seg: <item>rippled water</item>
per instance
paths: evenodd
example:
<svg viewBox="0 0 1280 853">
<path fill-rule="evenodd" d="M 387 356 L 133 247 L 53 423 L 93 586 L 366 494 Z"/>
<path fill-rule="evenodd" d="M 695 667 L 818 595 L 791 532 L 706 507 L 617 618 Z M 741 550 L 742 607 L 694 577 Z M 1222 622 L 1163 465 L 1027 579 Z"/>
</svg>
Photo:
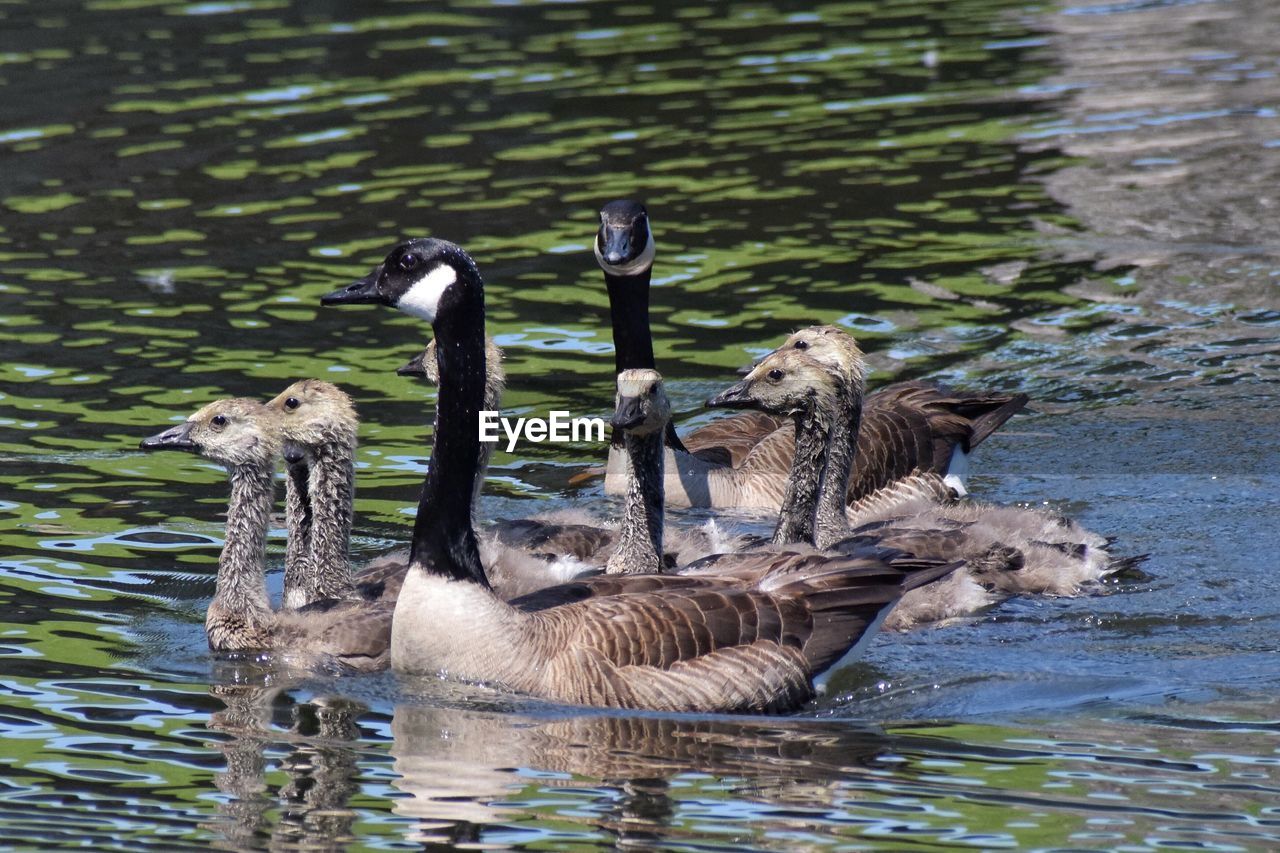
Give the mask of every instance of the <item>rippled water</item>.
<svg viewBox="0 0 1280 853">
<path fill-rule="evenodd" d="M 1278 233 L 1280 9 L 1266 0 L 1047 6 L 991 0 L 808 4 L 337 3 L 11 0 L 0 4 L 0 602 L 0 733 L 4 733 L 0 845 L 119 847 L 478 844 L 487 846 L 823 849 L 831 847 L 1264 848 L 1280 844 L 1278 493 L 1280 489 L 1280 237 Z M 599 204 L 624 195 L 648 202 L 660 245 L 653 304 L 659 362 L 686 423 L 707 418 L 698 401 L 798 324 L 840 322 L 860 336 L 880 379 L 925 376 L 1030 392 L 1035 410 L 998 433 L 977 455 L 977 491 L 1000 501 L 1050 502 L 1150 559 L 1150 577 L 1084 600 L 1015 600 L 966 625 L 881 638 L 820 704 L 778 720 L 596 714 L 391 677 L 304 680 L 257 664 L 211 661 L 200 627 L 220 542 L 225 475 L 194 457 L 137 454 L 137 439 L 219 395 L 271 396 L 300 375 L 337 380 L 357 397 L 363 416 L 357 551 L 368 556 L 404 539 L 422 469 L 432 393 L 391 372 L 426 340 L 420 324 L 387 311 L 319 312 L 317 296 L 363 272 L 403 235 L 437 234 L 468 246 L 488 278 L 490 329 L 507 349 L 512 411 L 603 413 L 612 400 L 605 293 L 589 249 Z M 493 518 L 599 498 L 599 484 L 572 490 L 568 477 L 600 459 L 600 447 L 528 445 L 496 457 L 483 508 Z M 273 581 L 278 589 L 283 532 L 272 538 Z"/>
</svg>

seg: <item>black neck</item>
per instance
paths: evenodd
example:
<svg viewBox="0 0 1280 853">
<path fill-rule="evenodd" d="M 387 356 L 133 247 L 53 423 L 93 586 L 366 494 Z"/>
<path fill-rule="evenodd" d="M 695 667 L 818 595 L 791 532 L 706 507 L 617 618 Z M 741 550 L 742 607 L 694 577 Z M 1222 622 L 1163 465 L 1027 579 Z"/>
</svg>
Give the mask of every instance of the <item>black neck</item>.
<svg viewBox="0 0 1280 853">
<path fill-rule="evenodd" d="M 649 305 L 649 292 L 651 276 L 651 267 L 633 275 L 617 275 L 606 271 L 605 278 L 609 296 L 613 338 L 615 346 L 615 374 L 630 369 L 652 369 L 656 367 L 650 326 Z"/>
<path fill-rule="evenodd" d="M 433 327 L 440 378 L 432 453 L 418 508 L 410 564 L 428 572 L 460 580 L 468 580 L 490 587 L 480 561 L 471 513 L 477 461 L 480 450 L 478 413 L 483 405 L 486 378 L 483 292 L 478 286 L 450 307 L 447 320 L 438 317 Z"/>
<path fill-rule="evenodd" d="M 649 310 L 649 295 L 652 266 L 634 275 L 619 275 L 605 271 L 605 277 L 610 303 L 612 331 L 615 348 L 615 374 L 631 369 L 656 369 Z M 669 421 L 664 432 L 665 444 L 675 450 L 688 452 L 679 438 L 673 421 Z M 623 444 L 621 431 L 613 430 L 610 443 L 620 448 Z"/>
</svg>

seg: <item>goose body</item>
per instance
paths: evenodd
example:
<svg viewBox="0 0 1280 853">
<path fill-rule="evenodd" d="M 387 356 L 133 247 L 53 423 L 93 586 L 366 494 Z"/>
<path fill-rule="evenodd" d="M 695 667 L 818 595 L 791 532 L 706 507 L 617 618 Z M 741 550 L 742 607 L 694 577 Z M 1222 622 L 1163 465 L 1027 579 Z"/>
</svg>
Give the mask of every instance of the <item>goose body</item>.
<svg viewBox="0 0 1280 853">
<path fill-rule="evenodd" d="M 427 238 L 400 244 L 368 277 L 324 298 L 325 304 L 382 303 L 432 322 L 437 344 L 441 381 L 431 460 L 415 524 L 410 565 L 396 608 L 391 641 L 391 665 L 399 671 L 491 683 L 534 695 L 577 704 L 693 711 L 775 711 L 795 706 L 813 694 L 812 678 L 834 665 L 906 589 L 944 575 L 956 567 L 932 561 L 895 563 L 867 557 L 816 555 L 752 577 L 624 574 L 547 589 L 526 601 L 507 602 L 494 595 L 483 570 L 468 508 L 451 496 L 470 493 L 473 483 L 485 370 L 483 283 L 473 261 L 458 246 Z"/>
<path fill-rule="evenodd" d="M 210 649 L 221 652 L 276 652 L 299 664 L 309 666 L 337 665 L 358 670 L 383 669 L 387 664 L 392 612 L 389 607 L 338 600 L 319 601 L 306 610 L 271 611 L 265 577 L 266 540 L 274 497 L 274 470 L 281 448 L 280 429 L 272 411 L 257 401 L 238 398 L 214 402 L 191 415 L 188 420 L 142 441 L 144 450 L 176 449 L 194 451 L 223 465 L 228 471 L 231 488 L 224 547 L 219 559 L 215 594 L 207 612 L 205 626 Z"/>
<path fill-rule="evenodd" d="M 971 613 L 1012 593 L 1075 595 L 1132 561 L 1114 559 L 1105 548 L 1106 540 L 1075 523 L 1043 511 L 969 501 L 957 503 L 948 484 L 935 473 L 916 473 L 846 507 L 843 498 L 855 447 L 863 369 L 860 353 L 850 337 L 839 331 L 841 356 L 822 363 L 800 349 L 781 349 L 764 358 L 742 382 L 717 397 L 712 404 L 759 406 L 775 412 L 795 412 L 799 418 L 812 418 L 824 424 L 829 445 L 812 525 L 780 522 L 779 530 L 789 531 L 774 541 L 806 540 L 825 550 L 859 548 L 871 541 L 924 556 L 966 560 L 966 567 L 943 584 L 909 593 L 889 617 L 888 626 L 899 628 Z"/>
<path fill-rule="evenodd" d="M 866 398 L 856 466 L 850 481 L 850 501 L 915 470 L 963 476 L 966 454 L 1028 402 L 1026 396 L 955 393 L 921 383 L 897 383 Z M 794 450 L 794 432 L 788 419 L 761 412 L 746 412 L 724 418 L 681 437 L 668 427 L 665 496 L 668 505 L 683 506 L 780 508 L 781 490 Z M 649 320 L 649 289 L 652 265 L 656 252 L 647 212 L 638 202 L 621 200 L 603 206 L 594 250 L 609 292 L 616 370 L 655 367 Z M 606 493 L 622 494 L 622 452 L 617 442 L 612 443 L 605 473 Z M 808 342 L 793 335 L 783 346 L 806 346 Z"/>
</svg>

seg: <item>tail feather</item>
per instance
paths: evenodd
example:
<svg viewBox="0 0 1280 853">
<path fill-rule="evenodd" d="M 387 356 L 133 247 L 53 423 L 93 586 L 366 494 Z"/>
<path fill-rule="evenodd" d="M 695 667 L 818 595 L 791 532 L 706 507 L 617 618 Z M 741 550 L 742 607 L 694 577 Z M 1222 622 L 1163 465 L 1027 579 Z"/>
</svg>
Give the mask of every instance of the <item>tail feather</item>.
<svg viewBox="0 0 1280 853">
<path fill-rule="evenodd" d="M 978 445 L 1015 414 L 1026 406 L 1029 401 L 1029 396 L 1021 392 L 1010 396 L 998 395 L 984 395 L 964 398 L 964 404 L 961 410 L 971 419 L 972 429 L 968 443 L 969 451 Z"/>
</svg>

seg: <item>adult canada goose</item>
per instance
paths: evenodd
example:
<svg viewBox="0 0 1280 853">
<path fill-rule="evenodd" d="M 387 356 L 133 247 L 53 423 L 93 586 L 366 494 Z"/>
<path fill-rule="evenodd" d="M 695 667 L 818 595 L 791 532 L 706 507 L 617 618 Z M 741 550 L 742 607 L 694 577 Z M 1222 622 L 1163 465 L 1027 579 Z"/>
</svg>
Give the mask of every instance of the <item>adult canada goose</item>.
<svg viewBox="0 0 1280 853">
<path fill-rule="evenodd" d="M 229 652 L 276 651 L 290 660 L 309 665 L 336 663 L 358 670 L 372 670 L 386 667 L 392 608 L 353 602 L 322 602 L 306 610 L 271 612 L 265 581 L 266 540 L 274 496 L 275 463 L 281 452 L 280 432 L 273 412 L 257 401 L 238 398 L 210 403 L 182 422 L 140 442 L 143 450 L 175 449 L 193 451 L 224 466 L 229 474 L 231 493 L 227 514 L 225 541 L 219 560 L 215 594 L 207 612 L 205 627 L 211 650 Z"/>
<path fill-rule="evenodd" d="M 1119 569 L 1132 565 L 1133 560 L 1115 560 L 1106 550 L 1107 540 L 1060 516 L 1038 510 L 950 500 L 951 492 L 936 474 L 917 474 L 899 481 L 845 509 L 842 499 L 856 444 L 857 415 L 863 380 L 861 353 L 848 335 L 840 345 L 846 359 L 835 371 L 799 349 L 781 349 L 764 358 L 745 379 L 711 400 L 710 405 L 759 406 L 773 412 L 790 412 L 797 419 L 798 453 L 813 453 L 815 447 L 824 449 L 813 469 L 824 470 L 816 503 L 800 502 L 793 517 L 780 519 L 775 542 L 783 544 L 798 538 L 825 549 L 861 546 L 869 536 L 879 543 L 934 557 L 965 559 L 969 565 L 957 577 L 968 575 L 990 593 L 1024 593 L 1075 594 Z M 936 587 L 905 598 L 888 623 L 895 628 L 937 618 L 929 608 L 940 608 L 953 617 L 992 600 L 977 594 L 950 601 L 936 597 L 942 591 Z"/>
<path fill-rule="evenodd" d="M 520 609 L 494 596 L 481 564 L 469 506 L 454 496 L 472 492 L 479 438 L 477 413 L 482 405 L 485 375 L 483 282 L 473 261 L 460 247 L 434 238 L 402 242 L 368 277 L 324 297 L 323 304 L 379 303 L 391 306 L 433 323 L 441 378 L 431 459 L 415 523 L 410 568 L 398 602 L 392 632 L 391 664 L 398 670 L 501 685 L 517 691 L 576 704 L 682 711 L 775 711 L 793 707 L 813 695 L 812 679 L 837 663 L 906 589 L 950 573 L 956 565 L 925 561 L 813 556 L 806 561 L 789 561 L 785 571 L 744 576 L 618 575 L 592 588 L 593 581 L 570 584 L 539 593 L 538 609 Z"/>
<path fill-rule="evenodd" d="M 850 500 L 855 500 L 915 469 L 947 475 L 953 463 L 953 448 L 966 453 L 1027 403 L 1026 395 L 953 394 L 919 383 L 898 383 L 880 390 L 866 397 L 855 472 L 850 481 Z M 794 449 L 794 434 L 788 419 L 753 410 L 716 421 L 679 438 L 671 426 L 667 433 L 666 500 L 670 505 L 725 507 L 736 506 L 778 509 Z M 616 370 L 655 367 L 649 320 L 649 287 L 655 247 L 646 209 L 638 202 L 621 200 L 603 206 L 594 250 L 609 292 Z M 612 443 L 606 474 L 606 492 L 621 494 L 621 450 L 618 441 Z M 799 345 L 794 335 L 783 346 Z"/>
</svg>

